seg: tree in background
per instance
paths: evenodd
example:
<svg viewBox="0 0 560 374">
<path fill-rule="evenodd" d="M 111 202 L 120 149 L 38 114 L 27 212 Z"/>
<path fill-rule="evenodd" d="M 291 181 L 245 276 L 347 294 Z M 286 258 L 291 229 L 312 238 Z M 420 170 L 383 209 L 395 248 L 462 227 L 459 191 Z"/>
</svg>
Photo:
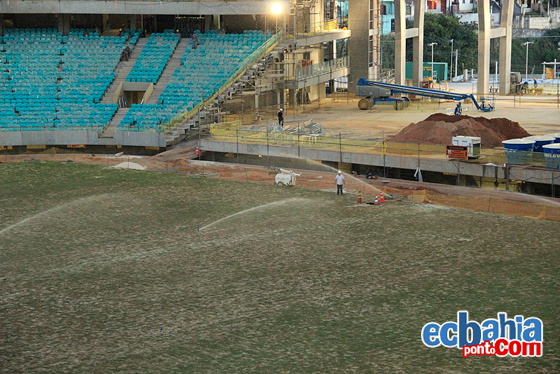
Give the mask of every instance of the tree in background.
<svg viewBox="0 0 560 374">
<path fill-rule="evenodd" d="M 512 65 L 511 70 L 520 72 L 524 75 L 525 71 L 526 54 L 527 50 L 523 43 L 528 42 L 534 42 L 534 44 L 529 45 L 529 55 L 528 68 L 529 74 L 542 74 L 543 70 L 542 65 L 543 62 L 551 62 L 555 59 L 560 61 L 560 52 L 558 51 L 560 39 L 560 29 L 550 29 L 552 30 L 547 30 L 543 36 L 539 38 L 521 38 L 512 40 Z"/>
<path fill-rule="evenodd" d="M 458 61 L 459 75 L 461 75 L 464 69 L 477 69 L 478 47 L 477 25 L 473 23 L 460 23 L 457 17 L 440 14 L 425 13 L 424 56 L 425 63 L 431 61 L 431 48 L 426 46 L 433 42 L 439 43 L 434 48 L 434 62 L 450 62 L 451 56 L 451 45 L 449 40 L 454 39 L 454 49 L 459 49 L 459 57 Z M 525 72 L 526 47 L 521 44 L 530 41 L 534 42 L 529 48 L 529 59 L 528 66 L 529 74 L 542 74 L 542 62 L 551 62 L 557 59 L 560 63 L 560 52 L 558 51 L 560 39 L 560 29 L 546 30 L 542 37 L 536 38 L 521 38 L 512 40 L 512 60 L 511 71 Z M 394 69 L 395 49 L 395 41 L 394 34 L 382 36 L 382 69 Z M 490 73 L 495 75 L 495 63 L 499 58 L 499 39 L 492 39 L 490 51 Z M 412 40 L 408 38 L 406 47 L 407 55 L 407 61 L 412 61 Z M 406 27 L 412 27 L 411 22 Z"/>
<path fill-rule="evenodd" d="M 451 58 L 451 44 L 449 40 L 454 39 L 453 45 L 454 49 L 459 49 L 459 55 L 458 66 L 461 73 L 463 69 L 476 69 L 477 65 L 477 50 L 478 46 L 477 25 L 474 23 L 460 23 L 457 17 L 440 14 L 425 13 L 424 36 L 424 40 L 425 46 L 433 42 L 439 43 L 434 48 L 434 62 L 445 62 L 449 63 Z M 382 36 L 382 52 L 383 54 L 382 69 L 394 69 L 395 47 L 395 39 L 393 34 Z M 407 42 L 407 61 L 412 61 L 412 41 L 410 38 Z M 431 48 L 426 47 L 424 51 L 424 62 L 431 61 Z"/>
</svg>

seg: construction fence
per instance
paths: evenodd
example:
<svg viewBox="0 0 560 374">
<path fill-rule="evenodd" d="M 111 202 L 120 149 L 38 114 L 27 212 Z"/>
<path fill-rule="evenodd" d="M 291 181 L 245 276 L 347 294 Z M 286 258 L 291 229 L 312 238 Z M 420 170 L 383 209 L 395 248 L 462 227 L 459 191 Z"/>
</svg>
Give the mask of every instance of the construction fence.
<svg viewBox="0 0 560 374">
<path fill-rule="evenodd" d="M 447 144 L 404 143 L 388 141 L 386 136 L 382 132 L 367 139 L 354 139 L 341 134 L 335 135 L 325 135 L 321 126 L 311 120 L 295 123 L 282 127 L 277 124 L 258 126 L 242 126 L 242 122 L 238 120 L 210 125 L 209 131 L 211 138 L 217 141 L 251 144 L 256 144 L 287 148 L 286 154 L 300 155 L 302 149 L 315 149 L 366 154 L 410 157 L 422 159 L 447 160 Z M 546 167 L 546 161 L 543 153 L 531 152 L 521 155 L 519 151 L 515 156 L 515 160 L 523 160 L 523 162 L 512 162 L 513 157 L 501 148 L 480 148 L 480 157 L 461 161 L 466 162 L 501 165 L 508 163 L 525 164 L 529 166 Z"/>
</svg>

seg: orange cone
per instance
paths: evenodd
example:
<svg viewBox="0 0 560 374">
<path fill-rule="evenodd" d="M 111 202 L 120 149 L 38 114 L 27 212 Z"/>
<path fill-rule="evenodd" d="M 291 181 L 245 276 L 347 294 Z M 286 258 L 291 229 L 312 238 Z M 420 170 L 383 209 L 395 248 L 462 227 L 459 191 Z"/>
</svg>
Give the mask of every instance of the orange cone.
<svg viewBox="0 0 560 374">
<path fill-rule="evenodd" d="M 384 203 L 385 201 L 384 197 L 383 192 L 381 192 L 381 196 L 379 201 L 380 203 Z"/>
<path fill-rule="evenodd" d="M 378 197 L 376 196 L 374 201 L 374 205 L 379 205 Z"/>
<path fill-rule="evenodd" d="M 360 204 L 362 203 L 362 198 L 361 193 L 359 193 L 357 203 Z"/>
<path fill-rule="evenodd" d="M 198 157 L 199 153 L 199 148 L 197 145 L 195 153 Z"/>
</svg>

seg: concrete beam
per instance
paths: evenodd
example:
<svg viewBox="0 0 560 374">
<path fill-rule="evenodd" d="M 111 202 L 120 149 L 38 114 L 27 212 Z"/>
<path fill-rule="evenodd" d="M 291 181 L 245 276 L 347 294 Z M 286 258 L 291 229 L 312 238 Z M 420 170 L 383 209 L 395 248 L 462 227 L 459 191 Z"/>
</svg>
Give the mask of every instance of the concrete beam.
<svg viewBox="0 0 560 374">
<path fill-rule="evenodd" d="M 331 42 L 337 40 L 348 38 L 352 35 L 350 30 L 334 30 L 332 31 L 326 31 L 320 34 L 306 37 L 299 37 L 295 39 L 286 39 L 284 43 L 295 45 L 295 49 L 303 48 L 311 45 L 320 44 L 326 42 Z"/>
<path fill-rule="evenodd" d="M 413 27 L 418 30 L 418 35 L 413 40 L 413 86 L 420 87 L 420 82 L 424 80 L 423 73 L 423 65 L 424 61 L 423 57 L 424 49 L 424 18 L 426 2 L 423 0 L 414 0 L 415 11 Z"/>
<path fill-rule="evenodd" d="M 410 29 L 406 29 L 406 21 L 405 17 L 406 9 L 405 0 L 395 0 L 395 84 L 405 85 L 406 81 L 406 39 L 413 38 L 413 86 L 418 86 L 423 79 L 423 60 L 424 38 L 424 24 L 425 0 L 414 0 L 414 27 Z"/>
<path fill-rule="evenodd" d="M 405 85 L 406 75 L 406 21 L 405 17 L 406 13 L 406 9 L 405 0 L 395 0 L 394 7 L 395 5 L 395 83 L 401 85 Z"/>
<path fill-rule="evenodd" d="M 478 15 L 479 19 L 478 30 L 478 81 L 477 90 L 479 96 L 485 95 L 489 92 L 490 64 L 490 40 L 496 38 L 500 38 L 499 66 L 500 76 L 499 93 L 504 96 L 510 92 L 511 51 L 513 15 L 514 0 L 502 0 L 501 23 L 499 28 L 491 29 L 490 8 L 490 4 L 489 0 L 481 0 L 478 4 Z"/>
<path fill-rule="evenodd" d="M 410 29 L 406 29 L 405 32 L 405 38 L 413 38 L 418 36 L 419 34 L 418 29 L 416 28 L 412 28 Z"/>
<path fill-rule="evenodd" d="M 490 42 L 492 33 L 490 19 L 490 4 L 489 0 L 480 0 L 478 3 L 478 16 L 479 20 L 478 27 L 478 77 L 477 92 L 478 96 L 482 96 L 488 93 L 489 89 L 490 54 Z"/>
<path fill-rule="evenodd" d="M 234 2 L 214 1 L 191 2 L 183 1 L 174 2 L 168 1 L 161 2 L 157 1 L 129 1 L 123 0 L 115 1 L 51 0 L 36 1 L 12 0 L 0 0 L 0 13 L 37 14 L 117 14 L 138 15 L 142 14 L 159 15 L 248 15 L 271 14 L 270 2 L 262 1 L 238 1 Z M 289 14 L 289 8 L 288 3 L 284 1 L 283 14 Z"/>
<path fill-rule="evenodd" d="M 502 0 L 501 28 L 506 29 L 506 35 L 500 38 L 499 57 L 499 95 L 506 95 L 510 93 L 511 77 L 510 75 L 511 71 L 511 56 L 513 15 L 514 11 L 514 0 Z"/>
<path fill-rule="evenodd" d="M 504 27 L 500 27 L 498 28 L 494 28 L 489 31 L 489 34 L 491 39 L 503 37 L 506 35 L 507 31 Z"/>
</svg>

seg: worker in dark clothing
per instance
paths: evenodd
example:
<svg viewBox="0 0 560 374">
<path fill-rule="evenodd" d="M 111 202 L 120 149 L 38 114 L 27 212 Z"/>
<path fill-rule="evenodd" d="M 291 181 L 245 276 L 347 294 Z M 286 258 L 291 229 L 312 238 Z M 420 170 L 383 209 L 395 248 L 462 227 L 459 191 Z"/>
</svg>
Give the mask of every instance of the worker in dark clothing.
<svg viewBox="0 0 560 374">
<path fill-rule="evenodd" d="M 195 32 L 192 37 L 192 49 L 197 49 L 199 43 L 198 40 L 198 36 Z"/>
<path fill-rule="evenodd" d="M 278 112 L 278 124 L 283 127 L 284 123 L 284 119 L 283 110 L 282 107 Z"/>
<path fill-rule="evenodd" d="M 461 115 L 462 111 L 462 109 L 461 102 L 459 102 L 456 107 L 454 113 L 456 115 Z"/>
</svg>

